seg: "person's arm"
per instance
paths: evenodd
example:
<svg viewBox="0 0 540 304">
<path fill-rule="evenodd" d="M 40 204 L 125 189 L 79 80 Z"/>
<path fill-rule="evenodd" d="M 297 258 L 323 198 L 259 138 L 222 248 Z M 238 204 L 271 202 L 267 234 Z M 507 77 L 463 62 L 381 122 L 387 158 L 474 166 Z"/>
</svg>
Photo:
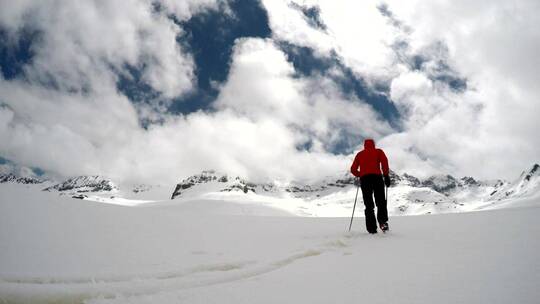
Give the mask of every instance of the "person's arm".
<svg viewBox="0 0 540 304">
<path fill-rule="evenodd" d="M 359 159 L 360 153 L 358 153 L 355 157 L 355 158 L 351 166 L 350 170 L 353 175 L 357 177 L 360 177 L 360 173 L 358 169 L 359 169 Z"/>
<path fill-rule="evenodd" d="M 383 150 L 379 149 L 379 159 L 382 166 L 383 175 L 384 179 L 384 184 L 387 186 L 385 187 L 390 187 L 391 183 L 391 181 L 389 175 L 389 169 L 388 160 Z"/>
<path fill-rule="evenodd" d="M 383 150 L 379 149 L 379 158 L 381 163 L 383 174 L 384 175 L 389 175 L 389 169 L 388 160 Z"/>
</svg>

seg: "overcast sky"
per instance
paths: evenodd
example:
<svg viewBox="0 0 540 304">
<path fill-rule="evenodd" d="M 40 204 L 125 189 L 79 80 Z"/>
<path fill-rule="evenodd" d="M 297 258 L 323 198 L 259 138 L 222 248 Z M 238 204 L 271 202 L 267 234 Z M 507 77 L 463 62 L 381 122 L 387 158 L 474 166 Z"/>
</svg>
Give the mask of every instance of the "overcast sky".
<svg viewBox="0 0 540 304">
<path fill-rule="evenodd" d="M 99 174 L 121 181 L 172 182 L 205 169 L 214 169 L 255 179 L 311 179 L 347 170 L 356 152 L 361 149 L 364 138 L 372 138 L 387 152 L 392 170 L 423 176 L 440 173 L 488 178 L 515 178 L 522 171 L 540 161 L 540 55 L 540 1 L 477 0 L 349 1 L 333 0 L 307 1 L 249 0 L 96 0 L 78 1 L 64 0 L 20 1 L 0 0 L 0 158 L 67 176 Z"/>
</svg>

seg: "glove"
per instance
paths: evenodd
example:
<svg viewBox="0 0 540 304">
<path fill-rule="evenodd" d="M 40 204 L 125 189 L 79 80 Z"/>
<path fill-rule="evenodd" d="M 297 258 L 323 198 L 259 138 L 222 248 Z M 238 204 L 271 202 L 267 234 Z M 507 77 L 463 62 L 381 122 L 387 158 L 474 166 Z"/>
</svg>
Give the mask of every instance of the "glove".
<svg viewBox="0 0 540 304">
<path fill-rule="evenodd" d="M 354 185 L 359 187 L 361 184 L 359 176 L 358 178 L 357 176 L 354 180 Z"/>
<path fill-rule="evenodd" d="M 389 175 L 384 175 L 384 182 L 386 186 L 386 187 L 390 187 L 391 183 L 391 181 Z"/>
</svg>

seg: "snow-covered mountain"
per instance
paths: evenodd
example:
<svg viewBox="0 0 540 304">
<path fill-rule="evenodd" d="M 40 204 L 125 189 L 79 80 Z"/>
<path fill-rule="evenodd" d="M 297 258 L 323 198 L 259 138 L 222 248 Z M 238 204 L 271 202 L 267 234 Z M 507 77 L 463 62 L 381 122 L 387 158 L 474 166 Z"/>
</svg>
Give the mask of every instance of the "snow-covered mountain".
<svg viewBox="0 0 540 304">
<path fill-rule="evenodd" d="M 58 191 L 73 192 L 81 193 L 88 192 L 106 192 L 111 191 L 117 188 L 115 184 L 110 180 L 106 178 L 99 176 L 77 176 L 79 177 L 70 178 L 65 181 L 43 189 L 45 191 L 50 191 L 54 190 Z"/>
<path fill-rule="evenodd" d="M 392 186 L 389 191 L 389 211 L 393 214 L 414 214 L 454 212 L 467 211 L 495 205 L 499 202 L 519 198 L 540 195 L 540 167 L 536 164 L 529 170 L 524 171 L 516 181 L 510 182 L 501 180 L 485 181 L 480 181 L 470 177 L 456 178 L 450 175 L 438 175 L 420 179 L 405 173 L 401 175 L 391 171 Z M 251 182 L 240 177 L 233 177 L 210 170 L 187 178 L 178 183 L 172 192 L 171 199 L 182 200 L 192 200 L 196 198 L 206 198 L 225 199 L 233 197 L 237 200 L 274 200 L 284 199 L 289 201 L 287 206 L 290 211 L 304 215 L 331 215 L 342 214 L 335 209 L 341 207 L 348 208 L 356 189 L 355 180 L 348 172 L 325 178 L 318 182 L 309 184 L 295 182 L 287 183 L 259 183 Z M 290 198 L 303 202 L 291 208 Z"/>
<path fill-rule="evenodd" d="M 495 187 L 494 191 L 490 193 L 490 197 L 494 200 L 504 200 L 509 198 L 524 197 L 533 195 L 538 193 L 540 186 L 540 165 L 536 164 L 529 170 L 523 171 L 517 180 L 513 181 L 515 182 L 507 183 L 501 182 L 498 187 Z"/>
<path fill-rule="evenodd" d="M 99 175 L 92 176 L 79 176 L 71 178 L 61 182 L 57 182 L 43 189 L 43 191 L 56 192 L 62 195 L 66 195 L 75 198 L 107 203 L 126 205 L 134 205 L 162 200 L 166 199 L 166 195 L 170 192 L 170 187 L 164 187 L 160 185 L 136 184 L 120 184 L 116 183 L 110 179 Z"/>
<path fill-rule="evenodd" d="M 63 196 L 71 196 L 72 198 L 92 200 L 94 201 L 116 203 L 122 202 L 125 203 L 134 196 L 140 201 L 149 201 L 148 196 L 155 197 L 155 190 L 161 188 L 157 185 L 137 184 L 123 184 L 120 186 L 109 178 L 97 175 L 85 176 L 77 176 L 66 179 L 60 179 L 47 174 L 37 175 L 33 169 L 11 163 L 0 165 L 0 184 L 11 184 L 26 185 L 44 191 L 57 193 Z"/>
<path fill-rule="evenodd" d="M 248 181 L 238 176 L 230 176 L 218 173 L 212 170 L 208 170 L 196 175 L 191 176 L 183 180 L 177 184 L 172 194 L 171 199 L 178 197 L 192 197 L 199 194 L 207 192 L 235 192 L 252 193 L 270 196 L 279 196 L 289 192 L 293 197 L 302 198 L 307 198 L 320 197 L 327 194 L 354 184 L 354 178 L 345 174 L 341 177 L 334 178 L 327 178 L 319 182 L 312 184 L 308 184 L 293 182 L 284 184 L 276 182 L 264 183 L 257 183 Z"/>
<path fill-rule="evenodd" d="M 277 181 L 262 183 L 256 183 L 244 178 L 210 170 L 185 178 L 175 185 L 119 184 L 103 176 L 79 176 L 60 181 L 55 181 L 46 177 L 35 176 L 30 169 L 20 168 L 0 168 L 0 183 L 11 183 L 33 185 L 45 191 L 54 192 L 75 198 L 108 203 L 134 205 L 144 203 L 172 200 L 171 204 L 203 199 L 236 201 L 251 204 L 264 204 L 271 207 L 283 209 L 294 214 L 310 216 L 342 216 L 349 213 L 356 189 L 355 180 L 348 171 L 325 177 L 316 182 L 310 183 Z M 540 166 L 536 164 L 526 170 L 514 181 L 510 182 L 501 180 L 481 181 L 471 177 L 456 178 L 450 175 L 438 175 L 421 179 L 405 173 L 401 174 L 391 172 L 392 185 L 388 191 L 389 213 L 395 215 L 403 215 L 456 212 L 475 210 L 486 207 L 490 208 L 509 200 L 540 195 Z"/>
<path fill-rule="evenodd" d="M 263 195 L 275 195 L 281 193 L 290 193 L 292 197 L 314 199 L 355 186 L 355 179 L 348 172 L 331 177 L 327 177 L 316 183 L 308 184 L 293 182 L 284 184 L 276 183 L 256 183 L 248 181 L 240 177 L 233 177 L 210 170 L 188 177 L 177 184 L 171 195 L 171 200 L 180 197 L 191 197 L 195 194 L 210 192 L 228 192 L 232 191 L 257 193 Z M 402 188 L 406 187 L 432 191 L 449 198 L 457 197 L 464 198 L 463 192 L 473 199 L 502 199 L 510 197 L 533 195 L 540 191 L 540 166 L 536 164 L 529 170 L 524 171 L 515 182 L 507 182 L 502 180 L 488 181 L 478 181 L 472 177 L 456 178 L 450 175 L 437 175 L 422 179 L 417 178 L 406 173 L 400 175 L 391 171 L 392 188 Z"/>
<path fill-rule="evenodd" d="M 0 183 L 12 182 L 22 184 L 40 184 L 44 182 L 46 180 L 35 177 L 24 177 L 18 176 L 12 173 L 8 173 L 4 174 L 5 173 L 0 173 Z"/>
<path fill-rule="evenodd" d="M 43 191 L 57 191 L 64 195 L 70 195 L 74 198 L 81 199 L 87 199 L 89 196 L 85 193 L 90 193 L 107 194 L 112 191 L 117 189 L 116 185 L 110 180 L 106 178 L 99 176 L 77 176 L 79 177 L 70 178 L 64 181 L 45 188 L 44 187 Z"/>
</svg>

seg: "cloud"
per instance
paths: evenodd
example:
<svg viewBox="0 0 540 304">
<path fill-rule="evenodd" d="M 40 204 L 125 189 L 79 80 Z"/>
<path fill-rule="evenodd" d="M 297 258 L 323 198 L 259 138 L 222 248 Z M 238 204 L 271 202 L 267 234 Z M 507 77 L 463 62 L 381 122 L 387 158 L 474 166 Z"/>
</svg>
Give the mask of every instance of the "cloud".
<svg viewBox="0 0 540 304">
<path fill-rule="evenodd" d="M 231 14 L 227 1 L 223 0 L 161 0 L 157 2 L 169 13 L 173 15 L 180 20 L 188 20 L 193 16 L 202 13 L 206 12 L 208 10 L 218 10 L 218 9 L 227 14 Z"/>
<path fill-rule="evenodd" d="M 173 117 L 166 125 L 153 127 L 141 137 L 135 145 L 130 147 L 125 167 L 127 173 L 146 179 L 153 174 L 156 179 L 164 176 L 163 172 L 175 172 L 176 176 L 184 176 L 198 172 L 202 169 L 214 169 L 231 174 L 237 174 L 257 180 L 264 180 L 268 177 L 286 179 L 307 179 L 316 177 L 320 174 L 331 174 L 335 168 L 344 167 L 343 158 L 331 156 L 325 153 L 310 153 L 296 151 L 294 131 L 281 123 L 270 118 L 254 121 L 227 110 L 211 114 L 197 113 L 184 117 Z"/>
<path fill-rule="evenodd" d="M 433 148 L 424 145 L 424 149 L 430 154 L 445 158 L 445 163 L 453 165 L 455 172 L 486 177 L 501 176 L 511 178 L 537 160 L 540 153 L 540 141 L 534 132 L 540 128 L 538 117 L 540 110 L 540 91 L 537 85 L 540 77 L 534 67 L 540 64 L 537 54 L 540 50 L 540 33 L 537 29 L 540 25 L 537 16 L 540 11 L 539 2 L 522 0 L 513 2 L 499 1 L 417 1 L 413 5 L 387 0 L 390 10 L 413 29 L 408 40 L 412 52 L 419 52 L 429 56 L 429 50 L 425 47 L 436 41 L 442 42 L 448 47 L 447 63 L 467 79 L 468 88 L 463 94 L 453 95 L 442 89 L 426 96 L 432 102 L 444 97 L 443 107 L 431 119 L 428 112 L 424 116 L 431 122 L 421 129 L 413 129 L 409 131 L 411 141 L 416 141 L 420 135 L 430 139 L 440 137 L 447 139 L 447 143 L 441 143 Z M 410 104 L 421 105 L 426 101 L 413 95 L 408 100 Z M 398 89 L 399 78 L 392 83 Z"/>
<path fill-rule="evenodd" d="M 176 39 L 183 30 L 163 13 L 155 10 L 151 1 L 88 1 L 84 2 L 62 1 L 51 1 L 6 3 L 2 4 L 2 16 L 0 25 L 12 35 L 16 35 L 24 28 L 30 28 L 41 34 L 32 47 L 35 53 L 31 64 L 25 68 L 25 77 L 34 83 L 47 83 L 65 91 L 82 90 L 101 91 L 116 80 L 118 72 L 124 71 L 127 65 L 142 69 L 142 80 L 167 98 L 175 97 L 190 91 L 193 87 L 194 65 L 191 56 L 184 51 Z M 206 1 L 198 3 L 191 1 L 178 1 L 173 4 L 168 2 L 161 3 L 164 7 L 174 13 L 178 11 L 178 6 L 187 8 L 179 18 L 189 18 L 190 14 L 218 4 L 214 1 Z"/>
<path fill-rule="evenodd" d="M 360 77 L 372 82 L 378 82 L 387 79 L 395 74 L 393 66 L 396 57 L 390 46 L 401 33 L 388 23 L 386 18 L 378 11 L 376 2 L 362 1 L 337 1 L 333 0 L 309 1 L 281 1 L 263 0 L 264 4 L 269 13 L 270 23 L 275 39 L 287 41 L 297 45 L 314 48 L 320 55 L 327 55 L 334 52 L 338 55 L 343 63 L 350 68 Z M 296 9 L 297 5 L 306 5 L 317 7 L 319 12 L 319 18 L 325 25 L 324 29 L 312 27 L 300 10 Z"/>
<path fill-rule="evenodd" d="M 79 65 L 40 66 L 39 57 L 60 46 L 41 45 L 41 54 L 26 69 L 30 79 L 0 80 L 2 115 L 0 152 L 5 156 L 18 162 L 67 175 L 90 174 L 101 174 L 120 180 L 156 182 L 171 182 L 204 169 L 213 169 L 261 180 L 271 177 L 281 179 L 311 179 L 348 169 L 348 158 L 327 152 L 341 140 L 341 131 L 350 129 L 355 134 L 385 134 L 391 131 L 387 123 L 369 123 L 380 118 L 371 108 L 360 101 L 343 96 L 334 81 L 321 75 L 298 77 L 286 56 L 271 40 L 248 38 L 237 40 L 231 60 L 231 70 L 227 80 L 222 86 L 213 112 L 197 112 L 187 115 L 160 114 L 163 123 L 150 125 L 145 129 L 139 126 L 140 113 L 148 109 L 133 104 L 116 87 L 115 67 L 101 66 L 97 68 L 80 69 Z M 39 71 L 61 75 L 57 80 L 63 87 L 57 88 L 41 84 Z M 98 58 L 103 51 L 97 46 L 95 52 L 87 50 L 87 56 Z M 181 65 L 172 57 L 162 56 L 168 65 Z M 83 81 L 89 81 L 91 90 L 82 89 Z M 69 73 L 60 73 L 61 68 L 67 69 Z M 309 150 L 298 148 L 309 144 Z M 51 54 L 52 61 L 61 59 Z M 79 84 L 81 89 L 73 89 L 75 84 Z M 154 62 L 149 60 L 149 71 Z M 122 60 L 129 62 L 129 55 Z"/>
<path fill-rule="evenodd" d="M 391 162 L 398 171 L 407 171 L 420 175 L 448 172 L 459 175 L 465 174 L 488 178 L 499 177 L 511 178 L 538 160 L 540 153 L 540 140 L 533 134 L 540 126 L 538 118 L 540 93 L 537 84 L 540 77 L 536 70 L 540 48 L 538 13 L 540 6 L 536 1 L 477 1 L 473 3 L 466 1 L 415 1 L 411 2 L 389 1 L 353 3 L 320 0 L 306 1 L 264 2 L 269 12 L 274 38 L 298 45 L 316 48 L 320 54 L 336 53 L 343 64 L 355 71 L 357 76 L 372 83 L 387 84 L 389 96 L 400 113 L 400 131 L 380 139 L 379 144 L 390 151 Z M 318 7 L 320 20 L 326 25 L 326 31 L 311 27 L 288 2 Z"/>
<path fill-rule="evenodd" d="M 82 2 L 61 1 L 34 1 L 0 2 L 0 27 L 15 39 L 29 29 L 37 33 L 30 47 L 33 55 L 18 77 L 0 80 L 0 155 L 21 163 L 66 175 L 101 174 L 120 180 L 170 182 L 205 169 L 215 169 L 252 178 L 310 179 L 346 170 L 353 155 L 333 154 L 337 151 L 348 153 L 359 147 L 363 138 L 374 137 L 387 152 L 393 169 L 423 176 L 438 172 L 485 177 L 512 177 L 538 159 L 540 140 L 537 135 L 540 92 L 537 73 L 539 45 L 538 21 L 539 5 L 533 1 L 416 1 L 405 4 L 398 1 L 374 2 L 328 1 L 262 1 L 269 15 L 272 38 L 240 38 L 235 41 L 226 80 L 215 87 L 219 95 L 208 111 L 198 111 L 185 115 L 165 113 L 167 100 L 196 90 L 195 76 L 197 69 L 188 48 L 182 42 L 183 30 L 180 22 L 209 10 L 221 10 L 231 15 L 224 1 L 95 1 Z M 344 77 L 353 77 L 368 84 L 366 88 L 391 100 L 400 114 L 398 124 L 385 121 L 380 112 L 375 111 L 377 99 L 351 94 L 337 81 Z M 131 76 L 131 68 L 140 72 L 140 81 L 161 97 L 134 102 L 118 89 L 119 79 Z M 306 48 L 329 65 L 303 74 L 296 70 L 284 44 Z M 316 10 L 318 27 L 298 7 Z M 144 118 L 157 123 L 140 126 Z"/>
<path fill-rule="evenodd" d="M 363 136 L 380 136 L 391 132 L 391 128 L 388 123 L 383 121 L 370 106 L 354 97 L 343 95 L 335 81 L 327 76 L 321 75 L 314 75 L 307 77 L 297 77 L 293 66 L 287 59 L 285 53 L 277 48 L 273 40 L 251 39 L 238 40 L 235 50 L 230 74 L 227 82 L 221 89 L 221 93 L 216 102 L 216 107 L 221 110 L 226 109 L 231 109 L 243 116 L 249 117 L 256 121 L 267 118 L 275 119 L 293 128 L 304 138 L 326 151 L 332 151 L 332 147 L 339 141 L 343 130 L 350 132 L 350 136 L 355 136 L 359 138 Z M 305 144 L 301 142 L 296 144 Z"/>
<path fill-rule="evenodd" d="M 67 175 L 108 172 L 107 167 L 116 159 L 102 152 L 122 146 L 140 134 L 138 113 L 148 117 L 156 117 L 155 109 L 160 108 L 159 104 L 148 106 L 154 99 L 134 106 L 125 96 L 118 92 L 117 85 L 120 75 L 129 74 L 129 66 L 141 70 L 141 80 L 166 99 L 182 95 L 192 90 L 195 67 L 191 55 L 185 52 L 177 41 L 183 30 L 163 13 L 155 8 L 156 1 L 88 1 L 84 2 L 62 1 L 1 1 L 0 6 L 0 26 L 10 40 L 5 41 L 6 46 L 28 32 L 36 33 L 30 45 L 32 57 L 15 79 L 0 79 L 0 105 L 4 105 L 3 111 L 10 111 L 13 117 L 3 127 L 2 134 L 1 153 L 23 163 L 35 165 Z M 171 14 L 176 14 L 178 7 L 187 7 L 177 19 L 188 19 L 191 14 L 218 7 L 217 1 L 177 1 L 173 4 L 168 2 L 161 3 L 162 7 Z"/>
</svg>

